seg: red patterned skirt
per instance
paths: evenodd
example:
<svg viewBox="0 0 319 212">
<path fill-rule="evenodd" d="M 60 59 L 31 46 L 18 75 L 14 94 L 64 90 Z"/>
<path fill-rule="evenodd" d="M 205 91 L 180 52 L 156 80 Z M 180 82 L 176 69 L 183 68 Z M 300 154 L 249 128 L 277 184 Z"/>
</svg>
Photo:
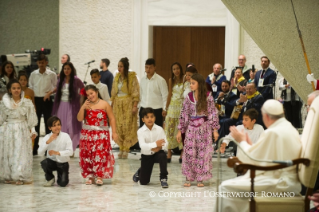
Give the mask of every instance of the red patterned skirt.
<svg viewBox="0 0 319 212">
<path fill-rule="evenodd" d="M 96 126 L 84 125 L 81 131 L 80 144 L 80 154 L 79 152 L 80 160 L 81 173 L 83 178 L 92 177 L 98 177 L 106 179 L 113 177 L 113 173 L 115 160 L 113 155 L 111 146 L 110 141 L 110 137 L 108 129 Z"/>
</svg>

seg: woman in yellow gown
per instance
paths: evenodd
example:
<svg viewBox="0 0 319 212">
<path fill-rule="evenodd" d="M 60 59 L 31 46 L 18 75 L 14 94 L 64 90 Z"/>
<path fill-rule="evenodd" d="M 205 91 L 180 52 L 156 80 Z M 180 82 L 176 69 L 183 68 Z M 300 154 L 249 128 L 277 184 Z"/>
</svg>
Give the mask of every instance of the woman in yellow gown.
<svg viewBox="0 0 319 212">
<path fill-rule="evenodd" d="M 139 101 L 139 84 L 135 72 L 129 72 L 129 63 L 127 58 L 123 58 L 118 62 L 118 67 L 119 73 L 115 77 L 113 82 L 111 96 L 112 106 L 116 121 L 116 128 L 119 139 L 115 142 L 119 145 L 120 149 L 118 156 L 118 158 L 127 159 L 128 153 L 130 151 L 130 147 L 137 143 L 137 105 Z"/>
<path fill-rule="evenodd" d="M 18 75 L 18 80 L 21 85 L 22 91 L 24 91 L 24 98 L 26 98 L 30 99 L 33 103 L 33 104 L 35 108 L 34 95 L 34 91 L 26 86 L 28 86 L 28 76 L 26 72 L 24 71 L 20 71 Z M 34 139 L 32 139 L 32 149 L 34 145 Z"/>
</svg>

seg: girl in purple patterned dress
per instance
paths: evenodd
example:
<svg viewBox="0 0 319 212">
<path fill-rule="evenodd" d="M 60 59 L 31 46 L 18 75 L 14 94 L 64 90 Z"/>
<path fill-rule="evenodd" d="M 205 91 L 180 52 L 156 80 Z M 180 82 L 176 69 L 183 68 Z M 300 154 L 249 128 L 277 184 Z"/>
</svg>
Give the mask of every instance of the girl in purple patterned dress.
<svg viewBox="0 0 319 212">
<path fill-rule="evenodd" d="M 186 181 L 183 186 L 188 187 L 191 185 L 191 181 L 197 181 L 197 187 L 204 187 L 203 181 L 212 178 L 212 157 L 213 151 L 212 140 L 213 136 L 216 141 L 218 138 L 218 133 L 219 125 L 218 112 L 214 104 L 214 100 L 210 92 L 208 93 L 207 91 L 204 77 L 197 73 L 192 75 L 190 85 L 192 91 L 187 96 L 184 101 L 180 116 L 180 122 L 178 128 L 177 140 L 181 143 L 181 134 L 186 133 L 184 144 L 184 152 L 182 162 L 182 174 L 186 176 Z"/>
</svg>

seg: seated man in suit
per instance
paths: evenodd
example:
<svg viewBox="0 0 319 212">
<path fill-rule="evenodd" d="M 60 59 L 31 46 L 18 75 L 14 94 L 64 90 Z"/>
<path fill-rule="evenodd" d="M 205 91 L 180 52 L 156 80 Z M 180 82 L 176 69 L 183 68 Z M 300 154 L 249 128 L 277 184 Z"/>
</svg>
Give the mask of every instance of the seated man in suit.
<svg viewBox="0 0 319 212">
<path fill-rule="evenodd" d="M 233 108 L 236 104 L 236 100 L 237 100 L 236 96 L 230 89 L 230 81 L 226 80 L 224 80 L 221 85 L 221 87 L 222 91 L 218 92 L 215 99 L 215 104 L 220 106 L 219 113 L 219 120 L 226 118 L 230 118 Z"/>
<path fill-rule="evenodd" d="M 258 118 L 256 123 L 261 125 L 264 126 L 262 120 L 261 112 L 261 108 L 264 102 L 265 102 L 263 96 L 258 92 L 255 84 L 253 83 L 248 83 L 246 86 L 246 95 L 242 94 L 241 94 L 239 99 L 236 101 L 236 105 L 243 105 L 241 113 L 236 124 L 237 125 L 241 125 L 242 123 L 242 113 L 251 108 L 253 108 L 257 110 L 259 114 Z"/>
<path fill-rule="evenodd" d="M 219 93 L 222 89 L 221 90 L 221 85 L 224 80 L 226 80 L 226 76 L 225 76 L 221 73 L 222 65 L 218 63 L 215 63 L 213 67 L 213 73 L 210 74 L 206 79 L 206 83 L 211 87 L 213 96 L 215 98 L 218 91 Z"/>
<path fill-rule="evenodd" d="M 262 56 L 261 58 L 261 62 L 262 70 L 260 70 L 256 73 L 254 82 L 257 87 L 257 89 L 262 95 L 265 101 L 269 99 L 273 99 L 274 98 L 273 95 L 272 87 L 271 86 L 275 83 L 277 75 L 276 75 L 275 71 L 269 68 L 270 62 L 269 58 L 266 56 Z"/>
<path fill-rule="evenodd" d="M 219 132 L 220 138 L 225 136 L 229 134 L 229 127 L 235 124 L 236 122 L 235 120 L 230 118 L 232 112 L 234 107 L 236 104 L 237 97 L 230 89 L 230 81 L 226 80 L 225 79 L 222 83 L 222 91 L 217 93 L 215 100 L 215 104 L 219 111 L 219 119 L 220 127 Z"/>
</svg>

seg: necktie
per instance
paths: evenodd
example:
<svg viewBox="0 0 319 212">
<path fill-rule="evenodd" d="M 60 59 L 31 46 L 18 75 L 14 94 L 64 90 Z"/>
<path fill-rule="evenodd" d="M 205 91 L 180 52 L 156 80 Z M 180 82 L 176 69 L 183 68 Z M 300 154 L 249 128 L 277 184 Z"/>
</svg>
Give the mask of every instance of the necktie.
<svg viewBox="0 0 319 212">
<path fill-rule="evenodd" d="M 263 70 L 261 76 L 262 79 L 266 70 Z"/>
</svg>

